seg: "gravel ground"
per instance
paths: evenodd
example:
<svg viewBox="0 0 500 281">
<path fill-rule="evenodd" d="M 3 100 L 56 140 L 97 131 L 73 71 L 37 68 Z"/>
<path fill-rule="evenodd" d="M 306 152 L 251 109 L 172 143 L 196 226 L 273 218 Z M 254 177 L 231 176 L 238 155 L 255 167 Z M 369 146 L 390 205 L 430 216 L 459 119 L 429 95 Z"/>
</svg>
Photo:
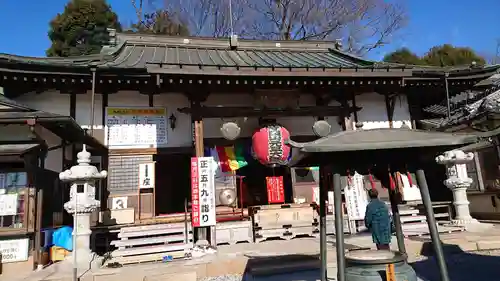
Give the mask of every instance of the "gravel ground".
<svg viewBox="0 0 500 281">
<path fill-rule="evenodd" d="M 451 281 L 496 281 L 500 280 L 500 250 L 485 251 L 467 252 L 447 255 L 446 260 Z M 315 281 L 319 279 L 319 271 L 304 271 L 291 274 L 284 274 L 268 276 L 261 276 L 257 277 L 237 275 L 227 275 L 202 279 L 199 281 L 300 281 Z M 416 271 L 420 281 L 440 281 L 438 268 L 434 257 L 417 256 L 411 264 Z M 336 275 L 333 272 L 328 275 Z"/>
</svg>

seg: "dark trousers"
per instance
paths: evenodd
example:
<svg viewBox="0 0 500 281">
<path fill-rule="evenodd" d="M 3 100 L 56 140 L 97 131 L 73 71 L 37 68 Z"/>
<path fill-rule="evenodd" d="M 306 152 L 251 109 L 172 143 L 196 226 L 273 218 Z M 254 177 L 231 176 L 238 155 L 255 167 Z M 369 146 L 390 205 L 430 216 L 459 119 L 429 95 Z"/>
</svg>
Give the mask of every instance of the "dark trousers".
<svg viewBox="0 0 500 281">
<path fill-rule="evenodd" d="M 390 245 L 388 244 L 378 244 L 376 245 L 377 249 L 378 250 L 390 250 Z"/>
</svg>

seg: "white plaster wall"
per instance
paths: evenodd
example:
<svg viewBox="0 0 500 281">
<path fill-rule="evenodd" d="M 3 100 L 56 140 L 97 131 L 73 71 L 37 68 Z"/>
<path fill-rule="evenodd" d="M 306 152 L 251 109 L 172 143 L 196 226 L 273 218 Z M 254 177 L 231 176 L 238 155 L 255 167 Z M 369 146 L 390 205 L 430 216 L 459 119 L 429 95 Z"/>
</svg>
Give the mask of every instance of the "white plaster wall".
<svg viewBox="0 0 500 281">
<path fill-rule="evenodd" d="M 63 162 L 62 158 L 63 152 L 62 148 L 52 150 L 48 151 L 45 161 L 45 169 L 51 170 L 59 173 L 63 171 Z M 61 144 L 61 140 L 59 137 L 43 127 L 37 126 L 37 132 L 46 142 L 49 148 L 60 145 Z"/>
<path fill-rule="evenodd" d="M 91 118 L 91 112 L 92 96 L 90 92 L 86 94 L 77 94 L 76 97 L 75 120 L 84 128 L 90 128 Z M 94 129 L 102 129 L 102 118 L 103 114 L 102 109 L 102 95 L 96 93 L 94 103 L 95 101 L 94 110 Z M 114 98 L 114 95 L 109 95 L 108 101 Z M 69 102 L 68 107 L 69 109 Z"/>
<path fill-rule="evenodd" d="M 385 102 L 384 96 L 376 93 L 368 93 L 356 96 L 356 105 L 363 108 L 358 113 L 358 119 L 363 125 L 363 129 L 389 128 L 389 124 Z M 411 127 L 409 108 L 406 100 L 406 96 L 400 95 L 402 96 L 397 97 L 394 111 L 393 122 L 393 128 L 400 128 L 404 122 Z"/>
<path fill-rule="evenodd" d="M 401 95 L 396 98 L 396 100 L 394 113 L 393 120 L 393 127 L 396 128 L 400 128 L 403 124 L 403 122 L 411 128 L 412 128 L 411 117 L 408 104 L 407 97 L 406 95 Z"/>
<path fill-rule="evenodd" d="M 192 146 L 192 129 L 191 118 L 189 114 L 185 114 L 178 112 L 177 108 L 189 107 L 190 105 L 188 98 L 184 95 L 180 94 L 169 94 L 165 95 L 155 95 L 153 103 L 155 107 L 165 107 L 167 110 L 167 119 L 173 114 L 176 118 L 176 125 L 175 129 L 171 129 L 170 126 L 167 126 L 168 130 L 167 135 L 167 147 L 181 147 Z"/>
<path fill-rule="evenodd" d="M 41 111 L 49 112 L 57 114 L 69 116 L 70 112 L 70 106 L 69 108 L 70 100 L 70 94 L 62 94 L 58 91 L 49 91 L 40 94 L 32 93 L 28 93 L 21 96 L 15 99 L 17 103 L 18 102 L 31 108 Z"/>
</svg>

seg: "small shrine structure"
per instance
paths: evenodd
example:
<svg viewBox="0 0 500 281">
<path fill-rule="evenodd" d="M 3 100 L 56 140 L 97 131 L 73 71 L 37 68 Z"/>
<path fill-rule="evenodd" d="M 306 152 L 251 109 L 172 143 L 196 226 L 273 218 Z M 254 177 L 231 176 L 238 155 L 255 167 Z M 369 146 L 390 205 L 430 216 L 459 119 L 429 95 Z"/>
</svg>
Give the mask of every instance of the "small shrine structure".
<svg viewBox="0 0 500 281">
<path fill-rule="evenodd" d="M 393 173 L 397 171 L 415 171 L 418 185 L 424 206 L 428 225 L 442 281 L 450 281 L 430 197 L 429 189 L 424 171 L 425 163 L 435 161 L 434 156 L 443 151 L 448 151 L 467 144 L 480 142 L 483 137 L 477 134 L 458 134 L 396 128 L 366 130 L 344 131 L 307 143 L 299 143 L 289 140 L 289 144 L 300 151 L 304 156 L 296 165 L 320 165 L 320 245 L 321 267 L 321 280 L 326 280 L 327 257 L 326 228 L 326 214 L 327 188 L 333 181 L 334 193 L 334 204 L 337 262 L 338 271 L 336 281 L 346 281 L 346 267 L 343 224 L 341 176 L 350 176 L 350 171 L 355 171 L 361 173 L 371 172 L 380 179 L 384 186 L 389 187 L 393 178 Z M 406 256 L 404 240 L 398 208 L 398 199 L 392 187 L 389 191 L 390 196 L 399 252 Z M 466 219 L 465 216 L 458 219 Z"/>
</svg>

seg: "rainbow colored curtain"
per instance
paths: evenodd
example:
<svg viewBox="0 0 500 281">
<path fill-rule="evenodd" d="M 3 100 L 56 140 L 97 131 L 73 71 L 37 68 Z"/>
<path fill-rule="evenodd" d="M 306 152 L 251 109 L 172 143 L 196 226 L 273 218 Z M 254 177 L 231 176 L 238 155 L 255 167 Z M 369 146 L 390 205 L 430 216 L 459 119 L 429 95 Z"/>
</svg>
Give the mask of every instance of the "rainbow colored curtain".
<svg viewBox="0 0 500 281">
<path fill-rule="evenodd" d="M 217 146 L 214 148 L 210 148 L 205 150 L 205 155 L 214 157 L 214 160 L 218 162 L 220 170 L 224 173 L 228 172 L 235 171 L 249 164 L 248 163 L 245 158 L 245 154 L 247 150 L 244 143 L 238 143 L 233 146 L 227 146 L 223 147 L 221 146 Z"/>
</svg>

